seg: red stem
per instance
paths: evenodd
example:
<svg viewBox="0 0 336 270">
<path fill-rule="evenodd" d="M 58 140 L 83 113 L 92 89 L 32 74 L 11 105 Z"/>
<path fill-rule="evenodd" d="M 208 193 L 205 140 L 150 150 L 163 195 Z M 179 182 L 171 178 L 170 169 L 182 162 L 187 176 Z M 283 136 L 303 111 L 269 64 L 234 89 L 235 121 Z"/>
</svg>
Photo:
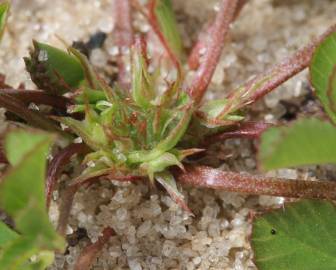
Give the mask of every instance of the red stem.
<svg viewBox="0 0 336 270">
<path fill-rule="evenodd" d="M 0 95 L 5 94 L 15 98 L 19 100 L 25 104 L 25 105 L 29 105 L 29 103 L 31 103 L 47 105 L 66 111 L 68 105 L 72 104 L 72 101 L 66 97 L 53 95 L 40 90 L 36 90 L 16 89 L 7 88 L 5 89 L 0 89 Z"/>
<path fill-rule="evenodd" d="M 125 50 L 129 50 L 133 44 L 134 40 L 134 33 L 132 23 L 132 7 L 129 0 L 114 0 L 114 10 L 115 26 L 114 33 L 116 41 L 116 44 L 119 50 L 118 55 L 117 61 L 118 67 L 118 79 L 120 86 L 124 89 L 129 89 L 130 85 L 130 75 L 127 70 L 127 66 L 123 58 Z"/>
<path fill-rule="evenodd" d="M 192 49 L 190 54 L 188 58 L 188 64 L 190 69 L 192 70 L 196 70 L 199 66 L 201 61 L 200 59 L 202 55 L 202 51 L 205 51 L 207 47 L 207 42 L 211 33 L 213 29 L 214 24 L 212 22 L 211 24 L 204 28 L 201 32 L 196 43 Z M 238 17 L 242 9 L 247 2 L 249 0 L 239 0 L 235 13 L 234 17 L 234 21 Z"/>
<path fill-rule="evenodd" d="M 93 263 L 96 258 L 103 248 L 105 244 L 107 244 L 111 236 L 115 235 L 115 233 L 113 229 L 109 227 L 108 227 L 103 230 L 102 234 L 95 243 L 90 244 L 83 249 L 75 265 L 74 270 L 90 270 Z"/>
<path fill-rule="evenodd" d="M 24 103 L 18 99 L 13 97 L 10 95 L 2 93 L 0 96 L 0 107 L 4 107 L 7 110 L 21 118 L 34 127 L 40 128 L 49 131 L 56 132 L 66 138 L 72 137 L 68 133 L 64 132 L 59 126 L 58 123 L 46 117 L 42 114 L 36 111 L 30 110 L 26 107 Z"/>
<path fill-rule="evenodd" d="M 265 72 L 248 81 L 244 84 L 233 91 L 228 95 L 228 101 L 218 118 L 221 119 L 226 115 L 256 101 L 295 75 L 300 72 L 308 66 L 310 62 L 316 47 L 330 34 L 336 31 L 336 24 L 330 27 L 319 37 L 314 40 L 308 45 L 299 50 L 292 56 L 286 59 L 281 63 L 271 68 Z"/>
<path fill-rule="evenodd" d="M 178 180 L 182 183 L 198 187 L 202 187 L 214 189 L 223 190 L 230 192 L 235 192 L 260 195 L 280 196 L 294 198 L 331 199 L 336 199 L 336 183 L 331 181 L 314 181 L 294 180 L 273 178 L 233 172 L 229 172 L 204 166 L 197 166 L 193 167 L 187 166 L 185 172 L 180 171 L 176 173 L 177 180 Z"/>
<path fill-rule="evenodd" d="M 200 33 L 197 41 L 190 53 L 188 59 L 188 64 L 190 69 L 192 70 L 196 70 L 199 68 L 201 60 L 202 52 L 202 51 L 206 51 L 207 42 L 209 38 L 210 33 L 212 33 L 213 25 L 214 24 L 209 24 L 211 25 L 206 26 Z"/>
<path fill-rule="evenodd" d="M 218 62 L 224 45 L 224 41 L 225 37 L 229 30 L 231 22 L 233 21 L 239 0 L 222 0 L 220 7 L 215 19 L 214 23 L 211 27 L 212 30 L 208 37 L 209 39 L 207 43 L 207 49 L 205 53 L 203 61 L 199 67 L 188 91 L 190 95 L 194 100 L 196 104 L 200 102 L 208 87 L 210 83 L 216 67 Z"/>
<path fill-rule="evenodd" d="M 88 147 L 84 144 L 78 144 L 74 143 L 69 145 L 56 154 L 53 158 L 48 167 L 45 191 L 46 195 L 46 199 L 47 209 L 48 209 L 50 205 L 51 195 L 60 176 L 65 167 L 69 162 L 72 156 L 76 154 L 83 154 L 87 152 L 88 151 Z"/>
</svg>

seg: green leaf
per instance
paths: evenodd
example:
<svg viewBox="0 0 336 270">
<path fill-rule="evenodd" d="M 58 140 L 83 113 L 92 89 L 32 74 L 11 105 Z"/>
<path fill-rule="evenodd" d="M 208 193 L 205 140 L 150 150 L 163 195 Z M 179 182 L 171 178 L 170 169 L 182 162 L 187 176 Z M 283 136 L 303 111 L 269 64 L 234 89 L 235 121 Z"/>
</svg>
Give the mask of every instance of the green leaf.
<svg viewBox="0 0 336 270">
<path fill-rule="evenodd" d="M 148 72 L 148 67 L 146 62 L 146 58 L 142 42 L 142 40 L 137 40 L 133 49 L 132 54 L 132 93 L 133 99 L 137 105 L 146 110 L 151 106 L 151 101 L 153 100 L 155 95 L 153 83 L 149 73 Z"/>
<path fill-rule="evenodd" d="M 20 162 L 24 156 L 26 154 L 32 150 L 33 150 L 35 146 L 45 139 L 46 135 L 46 134 L 39 132 L 35 132 L 33 137 L 31 133 L 23 130 L 18 130 L 14 133 L 10 133 L 6 136 L 5 149 L 7 156 L 6 156 L 9 161 L 13 166 Z"/>
<path fill-rule="evenodd" d="M 18 237 L 18 234 L 7 226 L 7 225 L 0 221 L 0 250 L 8 243 L 14 240 Z"/>
<path fill-rule="evenodd" d="M 54 94 L 62 94 L 78 88 L 80 84 L 84 79 L 84 71 L 82 65 L 74 56 L 59 49 L 46 44 L 33 41 L 34 48 L 30 53 L 30 58 L 24 58 L 27 70 L 30 74 L 33 81 L 39 88 Z"/>
<path fill-rule="evenodd" d="M 336 163 L 336 128 L 330 123 L 318 119 L 312 118 L 310 119 L 304 119 L 294 122 L 291 126 L 275 127 L 268 129 L 261 137 L 261 141 L 259 149 L 258 158 L 263 169 L 269 170 L 288 167 L 315 164 L 321 164 Z"/>
<path fill-rule="evenodd" d="M 212 100 L 207 102 L 200 107 L 200 111 L 208 115 L 208 117 L 213 118 L 214 118 L 218 117 L 221 112 L 222 112 L 223 108 L 227 103 L 227 99 L 219 99 L 217 100 Z"/>
<path fill-rule="evenodd" d="M 49 135 L 41 133 L 35 136 L 32 132 L 28 134 L 32 137 L 31 141 L 25 139 L 25 143 L 30 144 L 22 148 L 18 147 L 13 143 L 13 139 L 18 142 L 25 137 L 22 133 L 22 129 L 9 133 L 5 141 L 5 148 L 8 156 L 14 161 L 15 167 L 11 169 L 9 173 L 5 176 L 5 180 L 0 183 L 0 206 L 10 215 L 16 215 L 28 205 L 31 199 L 35 200 L 39 204 L 39 208 L 44 208 L 44 182 L 46 159 L 49 148 L 53 138 Z"/>
<path fill-rule="evenodd" d="M 10 3 L 9 2 L 5 2 L 0 4 L 0 41 L 2 37 L 3 36 L 7 20 L 10 7 Z"/>
<path fill-rule="evenodd" d="M 155 14 L 159 23 L 160 29 L 165 37 L 169 45 L 178 58 L 181 59 L 183 52 L 182 40 L 180 34 L 178 30 L 177 24 L 172 4 L 170 0 L 156 0 Z"/>
<path fill-rule="evenodd" d="M 80 64 L 82 69 L 83 69 L 84 75 L 85 78 L 88 85 L 93 89 L 101 89 L 99 81 L 97 80 L 97 76 L 95 72 L 91 66 L 86 56 L 76 49 L 72 47 L 69 47 L 68 49 L 71 54 L 75 57 Z"/>
<path fill-rule="evenodd" d="M 86 119 L 82 121 L 76 120 L 70 117 L 58 117 L 54 119 L 56 119 L 63 124 L 67 126 L 75 133 L 82 138 L 85 143 L 91 148 L 97 151 L 104 147 L 107 143 L 107 139 L 102 126 L 98 123 L 96 121 L 90 120 L 87 117 Z"/>
<path fill-rule="evenodd" d="M 136 163 L 147 162 L 152 161 L 160 156 L 167 151 L 172 150 L 181 139 L 186 131 L 188 127 L 192 114 L 194 110 L 193 104 L 188 104 L 185 108 L 181 117 L 176 125 L 163 140 L 158 143 L 156 147 L 149 151 L 143 150 L 135 151 L 131 152 L 128 156 L 128 161 L 131 163 Z"/>
<path fill-rule="evenodd" d="M 194 111 L 194 107 L 192 103 L 190 103 L 190 104 L 186 106 L 183 115 L 179 121 L 176 125 L 174 129 L 172 129 L 165 139 L 160 142 L 157 146 L 156 148 L 162 152 L 171 150 L 179 142 L 185 133 L 189 125 L 191 118 L 192 115 Z"/>
<path fill-rule="evenodd" d="M 183 166 L 180 161 L 174 154 L 170 153 L 164 153 L 158 157 L 147 162 L 142 163 L 140 167 L 140 169 L 144 170 L 151 180 L 153 180 L 154 176 L 155 173 L 164 171 L 167 168 L 175 165 L 181 167 L 179 168 L 183 168 Z"/>
<path fill-rule="evenodd" d="M 304 200 L 293 204 L 288 205 L 283 208 L 265 214 L 255 219 L 253 226 L 252 239 L 252 245 L 255 255 L 255 261 L 259 270 L 286 270 L 290 269 L 301 270 L 315 270 L 319 269 L 328 270 L 336 269 L 336 241 L 336 232 L 335 228 L 336 224 L 336 209 L 332 203 L 323 201 Z"/>
<path fill-rule="evenodd" d="M 332 33 L 319 45 L 315 51 L 311 61 L 310 68 L 310 72 L 311 80 L 312 84 L 315 89 L 317 96 L 323 105 L 325 110 L 333 122 L 336 123 L 336 33 Z"/>
<path fill-rule="evenodd" d="M 14 166 L 5 175 L 0 184 L 0 208 L 4 210 L 13 220 L 15 224 L 15 230 L 20 234 L 7 235 L 6 244 L 0 250 L 0 269 L 11 269 L 15 270 L 28 269 L 44 269 L 43 267 L 50 264 L 54 250 L 63 250 L 64 246 L 64 240 L 55 232 L 53 227 L 49 220 L 45 205 L 44 183 L 46 170 L 46 158 L 54 136 L 44 133 L 31 132 L 27 133 L 21 130 L 14 130 L 7 135 L 5 142 L 5 148 L 10 161 Z M 38 259 L 34 262 L 30 262 L 29 258 L 35 254 Z M 0 238 L 2 233 L 6 228 L 0 225 Z"/>
</svg>

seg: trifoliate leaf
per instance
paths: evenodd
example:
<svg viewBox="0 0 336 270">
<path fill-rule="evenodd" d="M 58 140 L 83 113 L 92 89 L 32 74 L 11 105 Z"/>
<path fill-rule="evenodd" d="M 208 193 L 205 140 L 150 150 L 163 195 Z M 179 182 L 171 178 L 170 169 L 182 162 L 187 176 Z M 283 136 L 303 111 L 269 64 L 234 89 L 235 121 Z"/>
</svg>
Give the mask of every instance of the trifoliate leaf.
<svg viewBox="0 0 336 270">
<path fill-rule="evenodd" d="M 315 89 L 317 96 L 323 105 L 325 110 L 332 121 L 336 124 L 336 33 L 333 33 L 327 37 L 316 49 L 310 64 L 310 72 L 311 80 L 312 84 Z"/>
<path fill-rule="evenodd" d="M 313 164 L 319 164 L 336 163 L 336 140 L 336 129 L 331 123 L 317 119 L 312 118 L 310 119 L 303 119 L 295 122 L 290 126 L 276 127 L 272 127 L 262 134 L 258 157 L 262 168 L 267 170 Z"/>
<path fill-rule="evenodd" d="M 290 269 L 301 270 L 315 270 L 319 269 L 328 270 L 336 269 L 336 259 L 335 255 L 336 251 L 336 233 L 335 229 L 336 223 L 336 208 L 332 203 L 324 201 L 305 200 L 300 202 L 288 205 L 283 208 L 265 214 L 256 218 L 253 225 L 252 240 L 252 245 L 255 255 L 255 262 L 259 270 L 286 270 Z"/>
<path fill-rule="evenodd" d="M 43 140 L 45 139 L 46 135 L 46 134 L 39 132 L 34 132 L 34 133 L 33 137 L 31 133 L 24 130 L 18 130 L 14 133 L 9 133 L 6 137 L 5 150 L 7 155 L 6 156 L 12 166 L 14 166 L 18 164 L 26 154 L 33 150 L 35 146 Z"/>
<path fill-rule="evenodd" d="M 31 132 L 26 134 L 21 130 L 15 130 L 9 133 L 5 141 L 5 148 L 10 161 L 15 165 L 6 174 L 0 183 L 0 208 L 4 210 L 11 218 L 14 222 L 16 232 L 9 232 L 5 225 L 0 222 L 0 236 L 2 244 L 0 244 L 0 269 L 12 270 L 33 269 L 43 269 L 52 262 L 53 254 L 55 250 L 61 251 L 64 247 L 64 240 L 55 232 L 53 227 L 49 221 L 45 205 L 44 183 L 46 170 L 46 159 L 53 137 L 45 133 L 39 133 Z M 1 234 L 7 229 L 6 239 Z M 33 255 L 35 260 L 30 260 Z"/>
</svg>

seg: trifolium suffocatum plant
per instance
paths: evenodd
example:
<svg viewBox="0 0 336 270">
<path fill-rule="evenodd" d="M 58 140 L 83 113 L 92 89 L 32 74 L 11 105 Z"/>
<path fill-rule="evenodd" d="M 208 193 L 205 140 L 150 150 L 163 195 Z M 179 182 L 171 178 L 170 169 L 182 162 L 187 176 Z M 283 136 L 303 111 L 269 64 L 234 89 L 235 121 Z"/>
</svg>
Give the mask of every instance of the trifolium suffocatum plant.
<svg viewBox="0 0 336 270">
<path fill-rule="evenodd" d="M 189 161 L 194 155 L 202 153 L 209 144 L 232 137 L 258 138 L 270 126 L 265 123 L 247 121 L 241 109 L 255 102 L 309 65 L 316 47 L 336 30 L 332 25 L 324 34 L 279 64 L 251 79 L 219 100 L 204 101 L 203 97 L 208 89 L 231 25 L 238 16 L 246 1 L 242 0 L 220 0 L 217 14 L 203 33 L 187 57 L 180 37 L 171 2 L 167 0 L 149 0 L 144 6 L 137 1 L 115 0 L 116 24 L 113 33 L 118 50 L 117 65 L 117 79 L 104 77 L 92 67 L 84 50 L 78 46 L 65 45 L 64 50 L 34 40 L 29 56 L 24 59 L 27 70 L 39 90 L 6 89 L 0 93 L 0 105 L 16 116 L 17 121 L 33 127 L 58 134 L 60 139 L 68 145 L 54 155 L 48 167 L 45 194 L 48 207 L 63 168 L 74 154 L 80 154 L 84 168 L 76 179 L 67 184 L 61 202 L 61 212 L 58 231 L 64 234 L 73 197 L 79 187 L 85 186 L 104 177 L 119 181 L 147 181 L 152 187 L 158 183 L 166 189 L 174 201 L 185 210 L 191 212 L 183 195 L 176 182 L 202 187 L 238 192 L 300 198 L 336 199 L 335 183 L 326 181 L 292 181 L 224 171 Z M 140 13 L 147 21 L 164 51 L 160 56 L 150 55 L 147 47 L 148 35 L 132 27 L 131 15 L 134 11 Z M 105 243 L 113 232 L 108 227 L 100 240 Z M 49 110 L 37 110 L 32 104 L 49 106 Z M 190 70 L 194 70 L 194 77 L 186 76 Z M 96 251 L 102 246 L 96 246 L 92 250 Z"/>
</svg>

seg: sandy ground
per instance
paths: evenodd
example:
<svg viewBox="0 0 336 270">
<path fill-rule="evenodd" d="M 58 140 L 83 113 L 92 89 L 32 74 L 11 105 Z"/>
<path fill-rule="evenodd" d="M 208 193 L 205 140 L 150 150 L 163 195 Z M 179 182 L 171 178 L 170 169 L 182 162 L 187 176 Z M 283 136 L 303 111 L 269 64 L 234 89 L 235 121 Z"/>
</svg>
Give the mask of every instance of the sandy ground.
<svg viewBox="0 0 336 270">
<path fill-rule="evenodd" d="M 150 189 L 146 183 L 132 184 L 105 183 L 94 184 L 89 190 L 83 190 L 76 195 L 71 218 L 67 233 L 76 239 L 68 249 L 66 254 L 57 256 L 56 262 L 50 269 L 71 269 L 81 249 L 91 241 L 96 241 L 102 229 L 107 226 L 112 226 L 117 233 L 100 255 L 93 269 L 130 269 L 134 270 L 149 269 L 233 269 L 237 270 L 256 269 L 252 261 L 253 255 L 248 241 L 251 225 L 248 218 L 251 211 L 258 211 L 281 204 L 283 199 L 264 196 L 251 196 L 193 188 L 182 188 L 189 204 L 196 217 L 187 216 L 163 191 Z M 212 83 L 207 99 L 223 96 L 226 92 L 267 67 L 277 62 L 313 37 L 320 33 L 333 22 L 336 6 L 336 1 L 318 0 L 274 1 L 268 0 L 251 0 L 234 25 Z M 0 53 L 0 72 L 6 74 L 8 83 L 17 86 L 22 82 L 28 87 L 34 87 L 24 70 L 22 58 L 27 54 L 32 38 L 60 46 L 55 33 L 70 43 L 75 40 L 84 40 L 98 31 L 106 32 L 108 36 L 103 49 L 94 50 L 90 59 L 97 67 L 101 67 L 114 57 L 113 37 L 111 35 L 114 25 L 112 1 L 104 0 L 89 1 L 85 0 L 13 0 L 13 8 L 9 22 L 9 31 L 5 34 Z M 296 106 L 295 114 L 303 114 L 316 106 L 314 100 L 310 99 L 306 73 L 303 72 L 279 88 L 249 110 L 249 117 L 270 122 L 284 122 L 290 118 L 288 101 Z M 204 163 L 225 169 L 240 171 L 256 172 L 254 142 L 239 140 L 229 140 L 213 147 Z M 174 3 L 186 47 L 190 47 L 202 25 L 212 14 L 218 0 L 175 0 Z M 332 168 L 310 167 L 302 170 L 285 169 L 267 173 L 272 175 L 290 178 L 315 178 L 332 179 L 335 175 Z M 57 211 L 58 192 L 55 192 L 50 214 L 52 221 L 57 219 Z M 63 180 L 67 180 L 69 176 L 63 175 Z"/>
</svg>

